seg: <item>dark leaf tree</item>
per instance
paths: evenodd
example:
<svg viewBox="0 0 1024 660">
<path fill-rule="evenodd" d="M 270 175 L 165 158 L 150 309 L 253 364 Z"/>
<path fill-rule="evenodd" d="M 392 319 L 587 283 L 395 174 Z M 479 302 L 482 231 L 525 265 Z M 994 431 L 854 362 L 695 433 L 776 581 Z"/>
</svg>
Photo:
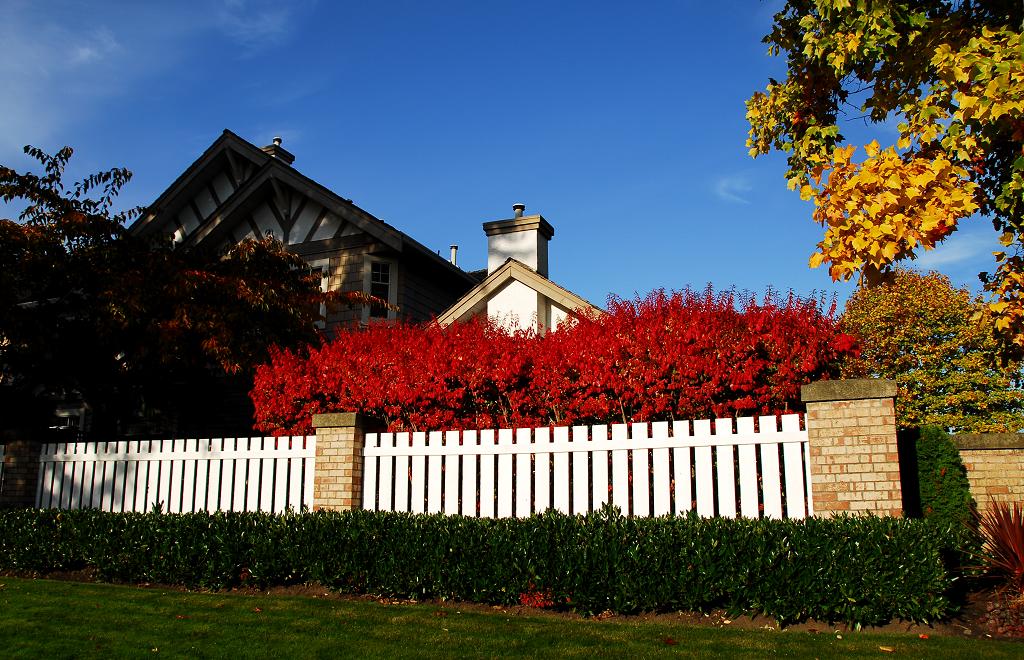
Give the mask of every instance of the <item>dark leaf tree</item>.
<svg viewBox="0 0 1024 660">
<path fill-rule="evenodd" d="M 115 212 L 112 207 L 119 191 L 132 177 L 126 169 L 114 169 L 92 175 L 68 188 L 62 179 L 73 150 L 67 147 L 52 155 L 27 146 L 25 152 L 40 163 L 42 174 L 0 167 L 0 196 L 9 208 L 23 208 L 17 219 L 0 219 L 0 409 L 3 426 L 45 426 L 55 403 L 75 399 L 89 405 L 96 432 L 123 432 L 142 416 L 167 421 L 166 414 L 179 415 L 184 406 L 201 405 L 207 392 L 233 388 L 243 392 L 255 366 L 267 359 L 269 345 L 289 347 L 317 340 L 320 305 L 360 303 L 363 294 L 320 293 L 318 277 L 310 275 L 302 260 L 271 239 L 241 241 L 225 254 L 175 251 L 170 244 L 151 244 L 128 233 L 124 225 L 141 210 Z"/>
</svg>

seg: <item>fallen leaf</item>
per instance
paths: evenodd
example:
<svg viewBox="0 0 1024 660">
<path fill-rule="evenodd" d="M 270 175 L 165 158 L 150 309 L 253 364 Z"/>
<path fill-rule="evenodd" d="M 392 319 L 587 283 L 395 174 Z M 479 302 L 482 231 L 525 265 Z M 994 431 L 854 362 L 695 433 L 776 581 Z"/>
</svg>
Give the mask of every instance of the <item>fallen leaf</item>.
<svg viewBox="0 0 1024 660">
<path fill-rule="evenodd" d="M 258 607 L 254 607 L 253 610 L 253 612 L 257 613 L 261 613 L 262 611 L 262 609 Z"/>
<path fill-rule="evenodd" d="M 662 640 L 665 645 L 672 646 L 678 645 L 678 641 L 670 637 L 667 637 Z"/>
<path fill-rule="evenodd" d="M 186 615 L 179 615 L 181 614 L 175 616 L 175 618 L 179 620 L 189 619 L 190 617 Z"/>
<path fill-rule="evenodd" d="M 879 646 L 879 650 L 883 651 L 881 652 L 892 653 L 896 651 L 893 647 L 885 646 Z"/>
<path fill-rule="evenodd" d="M 925 640 L 929 638 L 928 634 L 922 633 L 918 635 L 920 639 Z"/>
</svg>

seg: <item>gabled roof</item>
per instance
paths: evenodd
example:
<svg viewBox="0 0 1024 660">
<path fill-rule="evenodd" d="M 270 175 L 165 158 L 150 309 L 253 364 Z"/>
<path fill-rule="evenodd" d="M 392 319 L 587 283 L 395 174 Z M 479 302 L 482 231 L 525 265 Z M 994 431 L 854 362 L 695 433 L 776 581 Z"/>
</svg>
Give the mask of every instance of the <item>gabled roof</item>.
<svg viewBox="0 0 1024 660">
<path fill-rule="evenodd" d="M 158 230 L 154 223 L 173 208 L 196 182 L 215 174 L 209 171 L 220 161 L 226 160 L 234 167 L 237 162 L 244 162 L 257 169 L 243 181 L 197 228 L 189 233 L 181 245 L 186 248 L 194 247 L 212 235 L 216 235 L 246 203 L 252 194 L 268 183 L 275 186 L 285 185 L 317 202 L 381 243 L 399 252 L 411 251 L 463 278 L 470 283 L 475 280 L 445 259 L 402 232 L 301 173 L 282 159 L 274 157 L 226 128 L 221 135 L 150 205 L 145 214 L 129 227 L 130 233 L 141 234 Z"/>
<path fill-rule="evenodd" d="M 509 258 L 482 281 L 436 318 L 436 322 L 443 326 L 449 325 L 455 321 L 466 320 L 477 306 L 499 291 L 511 281 L 518 281 L 542 294 L 557 305 L 569 311 L 591 311 L 600 313 L 602 310 L 585 299 L 544 277 L 525 264 L 513 258 Z"/>
</svg>

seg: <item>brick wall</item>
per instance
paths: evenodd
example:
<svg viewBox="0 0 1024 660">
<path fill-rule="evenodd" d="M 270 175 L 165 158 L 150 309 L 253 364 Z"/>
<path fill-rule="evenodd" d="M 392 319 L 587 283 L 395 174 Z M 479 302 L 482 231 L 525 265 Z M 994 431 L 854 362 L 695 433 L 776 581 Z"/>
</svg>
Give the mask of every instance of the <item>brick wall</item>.
<svg viewBox="0 0 1024 660">
<path fill-rule="evenodd" d="M 38 480 L 40 443 L 32 441 L 0 437 L 0 444 L 5 444 L 3 479 L 0 491 L 0 507 L 34 507 Z"/>
<path fill-rule="evenodd" d="M 1024 501 L 1024 434 L 998 433 L 984 433 L 982 434 L 960 434 L 954 437 L 954 442 L 958 447 L 966 469 L 972 495 L 977 503 L 979 512 L 983 513 L 990 508 L 993 502 L 998 501 L 1009 503 Z"/>
<path fill-rule="evenodd" d="M 894 408 L 895 382 L 885 380 L 859 379 L 855 380 L 817 382 L 803 387 L 801 396 L 806 405 L 806 424 L 810 449 L 812 490 L 815 515 L 826 517 L 846 513 L 902 516 L 903 506 Z"/>
</svg>

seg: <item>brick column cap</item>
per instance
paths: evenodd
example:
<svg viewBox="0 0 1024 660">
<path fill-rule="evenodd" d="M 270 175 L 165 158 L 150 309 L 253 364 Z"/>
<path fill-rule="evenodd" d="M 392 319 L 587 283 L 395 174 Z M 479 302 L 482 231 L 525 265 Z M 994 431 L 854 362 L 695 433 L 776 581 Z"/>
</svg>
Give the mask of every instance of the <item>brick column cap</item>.
<svg viewBox="0 0 1024 660">
<path fill-rule="evenodd" d="M 369 421 L 366 416 L 356 412 L 337 412 L 331 413 L 314 414 L 312 417 L 312 424 L 314 428 L 343 428 L 366 427 Z"/>
<path fill-rule="evenodd" d="M 814 382 L 801 387 L 801 399 L 804 403 L 869 399 L 895 398 L 897 392 L 895 380 L 865 378 L 863 379 L 851 379 Z"/>
<path fill-rule="evenodd" d="M 1024 449 L 1024 434 L 1016 433 L 966 433 L 953 435 L 953 441 L 959 450 L 1003 449 Z"/>
</svg>

